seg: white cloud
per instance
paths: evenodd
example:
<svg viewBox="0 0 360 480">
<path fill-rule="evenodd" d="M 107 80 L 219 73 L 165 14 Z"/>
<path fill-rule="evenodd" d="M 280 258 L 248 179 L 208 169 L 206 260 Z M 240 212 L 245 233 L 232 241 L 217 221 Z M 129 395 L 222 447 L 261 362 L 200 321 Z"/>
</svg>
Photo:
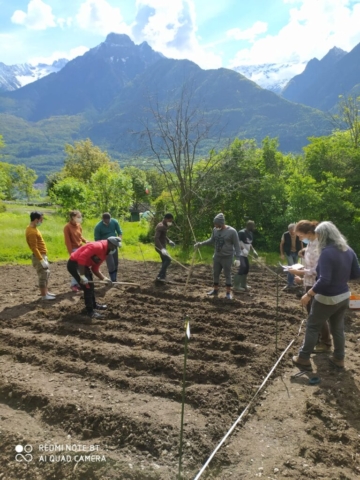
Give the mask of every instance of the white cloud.
<svg viewBox="0 0 360 480">
<path fill-rule="evenodd" d="M 56 27 L 55 17 L 52 12 L 52 8 L 41 0 L 30 0 L 30 1 L 27 7 L 27 12 L 20 10 L 16 10 L 12 16 L 11 21 L 16 24 L 22 25 L 30 29 L 39 30 L 44 30 L 50 27 Z"/>
<path fill-rule="evenodd" d="M 123 20 L 120 9 L 116 7 L 112 7 L 106 0 L 87 0 L 80 5 L 76 18 L 78 24 L 80 28 L 101 34 L 106 35 L 112 32 L 130 34 L 130 28 Z"/>
<path fill-rule="evenodd" d="M 256 37 L 266 32 L 268 28 L 268 24 L 262 21 L 258 21 L 253 24 L 253 26 L 247 29 L 243 30 L 236 28 L 227 31 L 226 33 L 227 37 L 233 38 L 236 40 L 247 40 L 254 43 Z"/>
<path fill-rule="evenodd" d="M 251 47 L 240 50 L 232 60 L 229 66 L 270 63 L 293 63 L 307 61 L 314 57 L 322 58 L 334 45 L 348 51 L 356 44 L 360 42 L 360 3 L 349 0 L 282 0 L 286 3 L 292 4 L 289 13 L 289 22 L 275 35 L 268 35 L 255 41 Z"/>
<path fill-rule="evenodd" d="M 67 52 L 63 51 L 55 51 L 50 55 L 45 57 L 45 56 L 34 57 L 30 58 L 28 62 L 33 65 L 36 65 L 40 63 L 50 65 L 55 61 L 64 58 L 71 60 L 86 53 L 90 48 L 83 46 L 79 46 L 74 48 Z"/>
<path fill-rule="evenodd" d="M 62 28 L 66 27 L 70 27 L 72 25 L 73 21 L 72 17 L 68 17 L 66 18 L 59 17 L 56 21 L 58 25 Z"/>
<path fill-rule="evenodd" d="M 132 27 L 132 37 L 136 42 L 147 41 L 155 51 L 159 51 L 168 57 L 178 59 L 188 59 L 193 61 L 203 68 L 217 68 L 221 66 L 222 62 L 220 57 L 200 45 L 197 35 L 197 27 L 194 0 L 146 0 L 136 0 L 137 12 L 136 19 Z"/>
</svg>

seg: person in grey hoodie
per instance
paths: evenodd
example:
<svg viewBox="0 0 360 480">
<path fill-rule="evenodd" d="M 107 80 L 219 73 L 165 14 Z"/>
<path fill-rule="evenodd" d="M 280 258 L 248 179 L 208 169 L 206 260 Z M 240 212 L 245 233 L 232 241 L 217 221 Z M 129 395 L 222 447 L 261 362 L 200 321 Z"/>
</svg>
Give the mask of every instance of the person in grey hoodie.
<svg viewBox="0 0 360 480">
<path fill-rule="evenodd" d="M 214 217 L 214 227 L 211 238 L 205 241 L 196 243 L 194 247 L 197 248 L 200 246 L 214 244 L 215 248 L 213 259 L 213 274 L 214 284 L 213 289 L 207 294 L 211 296 L 217 296 L 218 294 L 220 273 L 224 270 L 226 281 L 226 299 L 232 299 L 231 290 L 231 269 L 233 261 L 234 251 L 235 249 L 235 266 L 240 267 L 240 245 L 237 231 L 232 227 L 225 224 L 225 218 L 222 212 Z"/>
</svg>

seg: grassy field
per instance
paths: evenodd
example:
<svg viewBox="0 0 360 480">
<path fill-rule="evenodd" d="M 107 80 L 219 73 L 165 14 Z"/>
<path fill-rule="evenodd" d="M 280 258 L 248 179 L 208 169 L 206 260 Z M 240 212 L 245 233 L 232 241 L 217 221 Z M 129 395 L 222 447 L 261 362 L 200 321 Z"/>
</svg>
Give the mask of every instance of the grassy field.
<svg viewBox="0 0 360 480">
<path fill-rule="evenodd" d="M 31 264 L 31 253 L 25 239 L 25 230 L 29 223 L 29 213 L 36 208 L 17 204 L 6 204 L 6 211 L 0 214 L 0 229 L 2 233 L 0 237 L 0 264 Z M 123 233 L 123 246 L 120 251 L 120 258 L 142 261 L 159 261 L 159 257 L 152 244 L 139 243 L 139 235 L 148 233 L 148 225 L 146 221 L 140 222 L 120 222 Z M 49 261 L 68 260 L 68 254 L 64 243 L 63 228 L 66 222 L 52 208 L 40 208 L 44 215 L 44 221 L 40 228 L 48 249 Z M 184 252 L 178 247 L 169 250 L 173 258 L 183 263 L 191 262 L 194 251 Z M 93 233 L 95 224 L 100 220 L 97 218 L 85 219 L 83 223 L 83 236 L 90 241 L 94 240 Z M 196 263 L 204 262 L 211 263 L 213 252 L 213 247 L 201 247 L 201 260 L 199 255 L 196 256 Z M 267 264 L 275 264 L 279 259 L 277 254 L 262 255 L 265 259 Z"/>
</svg>

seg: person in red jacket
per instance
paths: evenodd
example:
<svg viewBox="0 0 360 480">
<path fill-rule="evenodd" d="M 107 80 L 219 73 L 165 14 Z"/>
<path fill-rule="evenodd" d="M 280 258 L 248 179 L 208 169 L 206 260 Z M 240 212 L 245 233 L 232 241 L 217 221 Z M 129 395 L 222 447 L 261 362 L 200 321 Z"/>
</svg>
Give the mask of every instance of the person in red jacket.
<svg viewBox="0 0 360 480">
<path fill-rule="evenodd" d="M 93 318 L 102 318 L 102 315 L 94 310 L 105 310 L 108 306 L 99 304 L 95 301 L 94 283 L 88 283 L 93 281 L 92 273 L 101 280 L 106 281 L 112 286 L 112 281 L 103 275 L 99 270 L 100 265 L 105 261 L 107 255 L 113 255 L 119 246 L 121 240 L 117 237 L 110 237 L 106 240 L 90 242 L 82 246 L 72 253 L 68 261 L 67 266 L 68 271 L 77 281 L 84 293 L 84 300 L 87 315 Z"/>
</svg>

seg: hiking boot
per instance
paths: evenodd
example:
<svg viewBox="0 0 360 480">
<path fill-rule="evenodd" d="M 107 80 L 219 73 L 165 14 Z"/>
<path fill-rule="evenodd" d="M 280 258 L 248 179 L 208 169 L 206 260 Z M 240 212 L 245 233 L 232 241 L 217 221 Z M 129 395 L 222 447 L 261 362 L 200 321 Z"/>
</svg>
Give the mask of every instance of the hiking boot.
<svg viewBox="0 0 360 480">
<path fill-rule="evenodd" d="M 339 368 L 343 369 L 345 365 L 344 364 L 344 359 L 339 359 L 333 356 L 332 355 L 329 359 L 330 363 L 334 366 L 338 368 Z"/>
<path fill-rule="evenodd" d="M 214 289 L 208 292 L 207 293 L 208 296 L 218 296 L 218 290 L 216 289 Z"/>
<path fill-rule="evenodd" d="M 165 283 L 166 281 L 166 279 L 165 278 L 157 277 L 156 280 L 157 281 Z"/>
<path fill-rule="evenodd" d="M 310 360 L 308 360 L 304 359 L 297 355 L 298 356 L 293 356 L 292 359 L 293 364 L 297 366 L 299 368 L 303 370 L 307 370 L 311 371 L 312 369 L 312 365 Z"/>
<path fill-rule="evenodd" d="M 41 297 L 42 300 L 46 301 L 55 300 L 56 298 L 56 297 L 52 295 L 46 294 L 46 295 Z"/>
<path fill-rule="evenodd" d="M 227 292 L 226 295 L 226 299 L 231 300 L 232 300 L 233 297 L 232 296 L 231 292 Z"/>
<path fill-rule="evenodd" d="M 107 305 L 105 304 L 100 304 L 96 303 L 94 308 L 97 310 L 105 310 L 107 309 Z"/>
<path fill-rule="evenodd" d="M 104 318 L 105 317 L 101 314 L 95 311 L 91 311 L 93 312 L 87 312 L 87 314 L 86 315 L 91 318 L 100 319 Z"/>
<path fill-rule="evenodd" d="M 327 344 L 322 343 L 318 343 L 314 348 L 314 353 L 317 353 L 330 352 L 332 348 L 332 346 Z"/>
</svg>

